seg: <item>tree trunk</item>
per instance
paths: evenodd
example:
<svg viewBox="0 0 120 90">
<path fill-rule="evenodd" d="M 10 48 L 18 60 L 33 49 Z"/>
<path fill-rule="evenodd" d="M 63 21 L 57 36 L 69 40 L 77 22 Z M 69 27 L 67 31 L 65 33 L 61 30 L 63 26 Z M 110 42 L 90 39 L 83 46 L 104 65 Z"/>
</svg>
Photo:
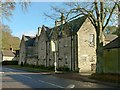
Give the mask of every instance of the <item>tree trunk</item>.
<svg viewBox="0 0 120 90">
<path fill-rule="evenodd" d="M 96 57 L 97 61 L 96 62 L 96 73 L 103 73 L 103 36 L 102 27 L 97 27 L 96 31 L 97 29 L 96 33 L 97 31 L 96 35 L 97 33 L 96 38 L 97 41 L 96 42 Z"/>
</svg>

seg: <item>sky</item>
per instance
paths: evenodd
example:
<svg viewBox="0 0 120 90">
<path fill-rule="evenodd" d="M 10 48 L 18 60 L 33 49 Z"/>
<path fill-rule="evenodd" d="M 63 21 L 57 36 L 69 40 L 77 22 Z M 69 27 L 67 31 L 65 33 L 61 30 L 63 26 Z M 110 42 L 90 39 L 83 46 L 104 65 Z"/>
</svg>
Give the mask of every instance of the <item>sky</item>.
<svg viewBox="0 0 120 90">
<path fill-rule="evenodd" d="M 15 36 L 19 37 L 21 39 L 23 34 L 26 35 L 30 35 L 32 36 L 37 34 L 38 28 L 38 27 L 42 27 L 42 25 L 44 25 L 50 27 L 54 27 L 55 20 L 53 20 L 47 17 L 45 17 L 44 12 L 49 13 L 47 14 L 51 14 L 52 12 L 51 6 L 57 6 L 59 7 L 63 5 L 63 2 L 61 2 L 59 1 L 61 0 L 57 0 L 60 2 L 52 2 L 48 2 L 45 0 L 47 2 L 31 2 L 30 6 L 28 7 L 26 12 L 22 10 L 22 9 L 19 3 L 17 2 L 15 10 L 13 11 L 13 15 L 14 16 L 10 17 L 10 21 L 9 21 L 5 19 L 4 18 L 2 23 L 5 25 L 8 25 L 12 31 L 12 35 Z M 61 17 L 59 16 L 61 15 L 57 16 L 57 17 Z M 54 1 L 56 0 L 52 0 Z M 68 1 L 70 0 L 66 0 Z"/>
<path fill-rule="evenodd" d="M 21 38 L 23 34 L 28 35 L 32 35 L 32 36 L 36 34 L 37 34 L 38 28 L 38 27 L 42 27 L 42 25 L 48 26 L 49 27 L 53 27 L 54 25 L 54 23 L 55 21 L 47 17 L 45 17 L 44 12 L 50 13 L 51 9 L 51 6 L 56 5 L 58 6 L 62 4 L 61 2 L 54 2 L 56 3 L 48 2 L 31 2 L 30 6 L 27 9 L 27 11 L 23 11 L 21 8 L 21 7 L 17 2 L 16 6 L 15 11 L 14 9 L 13 15 L 14 16 L 10 17 L 10 21 L 9 21 L 5 19 L 3 20 L 3 24 L 6 25 L 8 25 L 12 31 L 12 35 L 16 36 L 20 38 Z"/>
</svg>

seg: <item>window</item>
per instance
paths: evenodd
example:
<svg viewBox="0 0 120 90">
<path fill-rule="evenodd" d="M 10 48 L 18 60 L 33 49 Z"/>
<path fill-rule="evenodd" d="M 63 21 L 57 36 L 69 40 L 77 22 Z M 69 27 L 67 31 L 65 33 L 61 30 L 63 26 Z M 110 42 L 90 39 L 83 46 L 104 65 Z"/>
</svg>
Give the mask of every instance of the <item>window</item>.
<svg viewBox="0 0 120 90">
<path fill-rule="evenodd" d="M 59 31 L 59 38 L 62 38 L 62 31 Z"/>
<path fill-rule="evenodd" d="M 95 62 L 95 56 L 90 56 L 92 57 L 89 57 L 90 62 Z"/>
<path fill-rule="evenodd" d="M 94 47 L 94 34 L 90 34 L 89 38 L 89 42 L 91 43 L 89 43 L 90 47 Z"/>
<path fill-rule="evenodd" d="M 91 64 L 91 71 L 95 71 L 96 69 L 96 64 Z"/>
<path fill-rule="evenodd" d="M 69 57 L 65 56 L 65 64 L 68 64 L 68 58 Z"/>
<path fill-rule="evenodd" d="M 65 43 L 64 41 L 64 47 L 67 47 L 68 45 L 68 41 L 67 37 L 65 38 L 64 39 Z"/>
</svg>

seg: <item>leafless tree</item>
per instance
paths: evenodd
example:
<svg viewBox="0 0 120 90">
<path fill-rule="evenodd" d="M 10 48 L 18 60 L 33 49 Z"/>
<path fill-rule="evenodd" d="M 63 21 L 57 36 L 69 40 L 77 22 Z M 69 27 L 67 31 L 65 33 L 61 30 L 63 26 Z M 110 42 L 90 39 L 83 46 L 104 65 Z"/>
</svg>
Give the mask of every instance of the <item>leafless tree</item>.
<svg viewBox="0 0 120 90">
<path fill-rule="evenodd" d="M 110 21 L 114 19 L 114 17 L 118 17 L 118 15 L 120 12 L 120 2 L 117 0 L 94 0 L 94 2 L 68 2 L 63 4 L 69 7 L 69 12 L 67 9 L 67 13 L 65 10 L 65 14 L 64 11 L 62 12 L 66 15 L 66 22 L 68 22 L 73 19 L 77 18 L 84 15 L 85 17 L 86 15 L 91 22 L 95 28 L 96 32 L 96 37 L 97 35 L 96 40 L 97 40 L 96 45 L 97 62 L 97 66 L 96 71 L 98 73 L 103 73 L 103 33 L 106 28 L 108 25 Z M 61 13 L 61 10 L 63 10 L 58 7 L 56 7 L 52 8 L 54 7 L 51 8 L 56 12 L 53 13 L 57 13 L 57 12 Z"/>
<path fill-rule="evenodd" d="M 13 15 L 13 12 L 16 6 L 16 3 L 18 3 L 14 0 L 4 0 L 4 2 L 2 1 L 0 1 L 0 15 L 1 19 L 4 18 L 8 19 L 9 21 L 9 17 Z M 28 5 L 30 4 L 30 0 L 20 0 L 17 2 L 21 5 L 22 9 L 23 10 L 27 10 Z"/>
</svg>

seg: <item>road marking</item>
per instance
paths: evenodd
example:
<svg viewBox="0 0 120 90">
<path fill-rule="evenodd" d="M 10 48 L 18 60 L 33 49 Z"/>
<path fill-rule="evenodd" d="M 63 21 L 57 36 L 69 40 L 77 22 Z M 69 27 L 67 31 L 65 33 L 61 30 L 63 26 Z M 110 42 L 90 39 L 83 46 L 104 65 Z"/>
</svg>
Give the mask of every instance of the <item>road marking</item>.
<svg viewBox="0 0 120 90">
<path fill-rule="evenodd" d="M 32 79 L 32 77 L 27 76 L 23 75 L 19 75 L 30 79 Z"/>
<path fill-rule="evenodd" d="M 49 84 L 60 88 L 65 88 L 63 87 L 62 86 L 51 83 L 40 80 L 39 79 L 40 82 Z"/>
<path fill-rule="evenodd" d="M 51 83 L 40 80 L 37 80 L 40 82 L 49 84 L 60 88 L 64 88 L 64 87 Z M 31 79 L 33 78 L 25 75 L 19 75 L 30 79 Z"/>
<path fill-rule="evenodd" d="M 44 81 L 41 80 L 37 80 L 40 82 L 52 85 L 60 88 L 65 88 L 62 86 L 58 85 Z M 34 78 L 24 75 L 19 75 L 30 79 L 32 79 Z M 14 69 L 5 68 L 11 71 L 14 71 Z M 12 73 L 17 74 L 14 72 L 9 72 Z"/>
<path fill-rule="evenodd" d="M 75 85 L 73 84 L 71 84 L 66 87 L 67 88 L 75 88 Z"/>
</svg>

